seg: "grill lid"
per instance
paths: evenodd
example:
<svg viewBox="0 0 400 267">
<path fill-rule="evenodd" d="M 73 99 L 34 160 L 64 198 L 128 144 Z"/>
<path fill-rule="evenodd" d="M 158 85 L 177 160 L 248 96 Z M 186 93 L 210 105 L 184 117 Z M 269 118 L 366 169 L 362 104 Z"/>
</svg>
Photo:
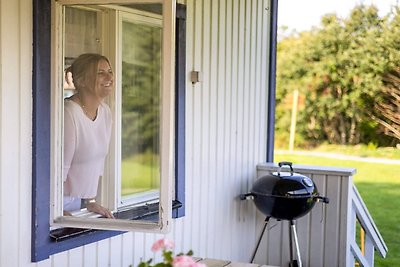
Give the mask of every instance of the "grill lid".
<svg viewBox="0 0 400 267">
<path fill-rule="evenodd" d="M 251 192 L 240 196 L 241 199 L 246 199 L 249 197 L 254 200 L 254 202 L 257 208 L 268 217 L 273 217 L 277 219 L 293 220 L 307 214 L 314 206 L 316 202 L 321 201 L 325 203 L 330 203 L 328 198 L 319 196 L 319 194 L 316 186 L 312 180 L 306 176 L 299 174 L 293 172 L 292 163 L 288 162 L 280 162 L 278 172 L 272 173 L 264 176 L 256 180 L 252 187 Z M 281 172 L 281 168 L 284 164 L 290 167 L 290 172 Z"/>
<path fill-rule="evenodd" d="M 269 175 L 266 175 L 256 180 L 252 187 L 251 192 L 256 195 L 266 196 L 287 197 L 309 197 L 318 194 L 317 188 L 312 180 L 308 177 L 302 174 L 294 173 L 292 167 L 291 163 L 284 162 L 280 162 L 279 165 L 280 168 L 285 165 L 290 166 L 290 172 L 280 172 L 280 170 Z"/>
</svg>

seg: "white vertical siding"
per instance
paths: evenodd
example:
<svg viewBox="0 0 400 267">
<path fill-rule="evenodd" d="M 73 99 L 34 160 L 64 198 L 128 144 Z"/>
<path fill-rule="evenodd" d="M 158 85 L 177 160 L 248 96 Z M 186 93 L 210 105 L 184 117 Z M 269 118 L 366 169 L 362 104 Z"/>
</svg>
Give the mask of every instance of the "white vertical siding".
<svg viewBox="0 0 400 267">
<path fill-rule="evenodd" d="M 193 85 L 188 81 L 187 96 L 187 126 L 186 133 L 187 149 L 186 154 L 187 166 L 187 215 L 182 221 L 187 234 L 184 243 L 183 250 L 192 248 L 198 256 L 242 260 L 248 260 L 254 239 L 254 216 L 246 216 L 244 204 L 237 201 L 237 196 L 248 189 L 249 180 L 255 177 L 255 164 L 265 159 L 265 118 L 267 58 L 262 59 L 255 49 L 266 49 L 266 24 L 257 26 L 257 22 L 266 21 L 263 1 L 187 1 L 188 13 L 188 48 L 187 71 L 202 71 L 204 81 Z M 255 81 L 255 76 L 264 78 L 264 82 Z M 255 112 L 263 112 L 261 116 Z M 258 142 L 262 137 L 262 143 Z"/>
<path fill-rule="evenodd" d="M 186 216 L 175 220 L 169 238 L 175 239 L 177 252 L 193 249 L 195 256 L 242 261 L 249 261 L 257 236 L 255 209 L 251 203 L 238 200 L 238 195 L 248 191 L 256 175 L 256 164 L 265 160 L 266 151 L 266 115 L 268 59 L 268 13 L 266 0 L 187 0 L 187 73 L 186 110 Z M 32 54 L 31 1 L 14 1 L 0 0 L 1 26 L 0 112 L 0 143 L 0 266 L 123 266 L 136 265 L 141 260 L 156 256 L 149 251 L 152 243 L 162 236 L 153 234 L 129 233 L 54 255 L 47 260 L 34 264 L 30 263 L 31 191 L 31 100 L 32 92 L 31 69 Z M 191 70 L 202 71 L 204 81 L 192 85 L 189 76 Z"/>
<path fill-rule="evenodd" d="M 31 18 L 32 10 L 30 1 L 12 1 L 0 0 L 0 131 L 0 266 L 17 266 L 30 261 L 30 257 L 31 185 L 31 97 L 32 93 L 31 89 L 32 35 Z"/>
</svg>

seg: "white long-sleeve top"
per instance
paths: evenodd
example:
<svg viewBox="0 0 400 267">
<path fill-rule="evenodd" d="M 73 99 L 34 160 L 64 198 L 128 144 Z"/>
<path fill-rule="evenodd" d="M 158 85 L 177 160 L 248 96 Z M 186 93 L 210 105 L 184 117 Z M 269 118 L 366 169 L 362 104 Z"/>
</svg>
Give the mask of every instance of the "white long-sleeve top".
<svg viewBox="0 0 400 267">
<path fill-rule="evenodd" d="M 96 119 L 93 121 L 86 116 L 79 104 L 67 98 L 64 102 L 64 174 L 64 196 L 68 196 L 82 198 L 94 198 L 97 194 L 99 177 L 103 175 L 105 158 L 108 152 L 111 135 L 112 117 L 110 108 L 104 103 L 99 106 Z"/>
</svg>

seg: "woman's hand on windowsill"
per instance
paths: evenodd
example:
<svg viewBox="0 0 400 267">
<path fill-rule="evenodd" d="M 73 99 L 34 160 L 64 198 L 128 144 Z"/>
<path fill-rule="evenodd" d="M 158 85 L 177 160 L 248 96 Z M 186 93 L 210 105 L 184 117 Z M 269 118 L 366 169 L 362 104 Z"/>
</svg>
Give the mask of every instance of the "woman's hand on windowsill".
<svg viewBox="0 0 400 267">
<path fill-rule="evenodd" d="M 94 212 L 95 213 L 100 214 L 106 217 L 106 218 L 110 218 L 114 219 L 114 217 L 111 211 L 106 208 L 102 206 L 97 203 L 87 203 L 86 207 L 88 211 Z"/>
<path fill-rule="evenodd" d="M 63 211 L 63 216 L 72 216 L 71 212 L 65 211 Z"/>
</svg>

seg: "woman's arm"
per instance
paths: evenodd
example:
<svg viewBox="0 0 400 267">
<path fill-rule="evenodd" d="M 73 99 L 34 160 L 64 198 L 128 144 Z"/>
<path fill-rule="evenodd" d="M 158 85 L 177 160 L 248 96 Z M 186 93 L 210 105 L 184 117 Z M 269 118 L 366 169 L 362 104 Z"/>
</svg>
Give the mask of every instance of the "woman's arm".
<svg viewBox="0 0 400 267">
<path fill-rule="evenodd" d="M 65 109 L 64 112 L 64 148 L 63 146 L 64 151 L 64 155 L 63 170 L 64 170 L 63 177 L 63 181 L 66 181 L 69 169 L 70 169 L 71 163 L 74 156 L 76 143 L 76 128 L 75 123 L 73 119 L 72 113 L 67 109 Z"/>
</svg>

